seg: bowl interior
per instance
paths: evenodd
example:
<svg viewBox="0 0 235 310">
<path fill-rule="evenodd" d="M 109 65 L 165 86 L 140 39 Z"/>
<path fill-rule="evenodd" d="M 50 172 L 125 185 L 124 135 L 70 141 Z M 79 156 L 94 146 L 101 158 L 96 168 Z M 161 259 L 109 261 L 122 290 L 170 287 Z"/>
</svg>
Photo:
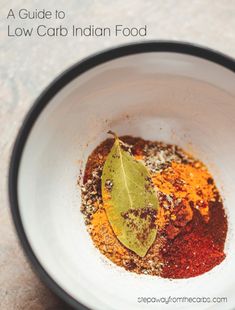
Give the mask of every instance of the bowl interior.
<svg viewBox="0 0 235 310">
<path fill-rule="evenodd" d="M 18 195 L 20 212 L 27 237 L 37 257 L 44 268 L 63 289 L 81 303 L 93 309 L 128 309 L 132 310 L 156 308 L 156 304 L 138 303 L 138 297 L 227 296 L 230 303 L 235 305 L 232 295 L 235 285 L 235 239 L 234 235 L 235 219 L 235 191 L 233 190 L 235 182 L 235 135 L 235 74 L 215 63 L 192 56 L 175 53 L 152 52 L 118 58 L 97 66 L 76 78 L 65 87 L 52 99 L 39 116 L 27 140 L 21 159 L 18 182 Z M 107 135 L 109 128 L 121 135 L 128 134 L 144 138 L 178 144 L 205 162 L 214 176 L 223 196 L 229 223 L 229 230 L 226 245 L 227 257 L 224 262 L 206 274 L 195 278 L 172 281 L 155 277 L 130 273 L 112 264 L 94 247 L 86 229 L 80 210 L 80 188 L 76 185 L 80 169 L 84 167 L 88 155 Z M 168 309 L 188 309 L 188 303 L 168 304 Z M 208 309 L 209 304 L 190 304 L 190 308 Z M 227 304 L 216 304 L 217 309 L 226 309 Z M 158 309 L 165 308 L 163 304 L 158 304 Z"/>
</svg>

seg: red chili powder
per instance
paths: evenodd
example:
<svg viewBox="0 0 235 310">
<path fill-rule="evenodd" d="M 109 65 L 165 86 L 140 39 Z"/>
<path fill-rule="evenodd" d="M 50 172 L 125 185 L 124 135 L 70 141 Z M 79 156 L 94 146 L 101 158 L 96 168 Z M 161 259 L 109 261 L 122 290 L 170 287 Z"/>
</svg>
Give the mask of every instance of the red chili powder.
<svg viewBox="0 0 235 310">
<path fill-rule="evenodd" d="M 227 231 L 227 219 L 221 202 L 214 202 L 210 209 L 210 219 L 208 223 L 205 222 L 199 212 L 195 208 L 193 216 L 193 220 L 184 227 L 180 234 L 176 236 L 173 240 L 168 239 L 164 247 L 162 248 L 161 253 L 164 260 L 163 268 L 161 276 L 165 278 L 187 278 L 196 276 L 204 273 L 210 270 L 215 266 L 221 263 L 225 257 L 223 250 Z"/>
</svg>

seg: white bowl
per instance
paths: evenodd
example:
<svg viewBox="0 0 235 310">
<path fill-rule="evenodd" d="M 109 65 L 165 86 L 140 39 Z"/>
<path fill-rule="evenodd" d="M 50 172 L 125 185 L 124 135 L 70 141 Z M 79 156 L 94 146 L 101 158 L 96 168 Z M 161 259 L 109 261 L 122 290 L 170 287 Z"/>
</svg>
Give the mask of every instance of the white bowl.
<svg viewBox="0 0 235 310">
<path fill-rule="evenodd" d="M 235 309 L 235 238 L 234 234 L 235 224 L 235 137 L 235 61 L 225 56 L 210 50 L 183 43 L 169 42 L 146 42 L 116 48 L 91 57 L 72 67 L 51 84 L 39 98 L 27 116 L 15 144 L 11 162 L 9 178 L 9 190 L 12 213 L 19 237 L 30 260 L 45 282 L 51 288 L 68 303 L 78 309 L 112 310 L 167 309 Z M 84 166 L 88 155 L 99 143 L 107 137 L 106 132 L 111 129 L 120 135 L 127 134 L 153 140 L 161 140 L 179 145 L 196 155 L 208 165 L 223 196 L 228 219 L 229 228 L 225 251 L 227 256 L 223 262 L 209 272 L 195 278 L 176 280 L 171 280 L 131 273 L 111 263 L 95 248 L 87 232 L 80 209 L 81 199 L 77 182 L 80 168 Z M 140 301 L 139 297 L 167 298 L 172 297 L 227 297 L 227 303 L 177 303 L 173 301 L 166 305 L 153 299 L 148 304 Z"/>
</svg>

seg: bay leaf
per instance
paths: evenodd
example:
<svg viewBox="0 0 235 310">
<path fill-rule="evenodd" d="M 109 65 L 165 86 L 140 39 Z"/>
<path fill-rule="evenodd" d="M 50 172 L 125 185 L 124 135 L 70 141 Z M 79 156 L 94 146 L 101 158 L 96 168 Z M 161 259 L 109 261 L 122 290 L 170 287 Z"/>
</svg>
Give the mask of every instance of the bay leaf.
<svg viewBox="0 0 235 310">
<path fill-rule="evenodd" d="M 123 142 L 115 135 L 115 141 L 103 167 L 102 178 L 102 196 L 108 220 L 116 236 L 123 245 L 134 252 L 139 256 L 144 257 L 155 239 L 157 233 L 156 220 L 157 210 L 159 205 L 156 193 L 152 184 L 150 176 L 145 166 L 134 158 L 128 151 L 123 148 Z"/>
</svg>

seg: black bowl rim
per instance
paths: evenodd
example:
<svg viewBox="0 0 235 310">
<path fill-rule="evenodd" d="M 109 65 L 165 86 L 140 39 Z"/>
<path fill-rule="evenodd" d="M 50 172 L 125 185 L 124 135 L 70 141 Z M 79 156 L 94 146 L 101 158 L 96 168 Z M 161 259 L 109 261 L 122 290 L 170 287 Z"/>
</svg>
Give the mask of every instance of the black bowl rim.
<svg viewBox="0 0 235 310">
<path fill-rule="evenodd" d="M 8 190 L 11 212 L 18 237 L 25 252 L 33 268 L 44 283 L 56 294 L 69 305 L 76 309 L 85 310 L 89 310 L 89 308 L 75 299 L 62 288 L 56 282 L 47 272 L 43 267 L 37 258 L 30 244 L 25 232 L 21 218 L 19 209 L 17 189 L 19 167 L 23 150 L 30 132 L 36 120 L 45 107 L 56 94 L 64 87 L 74 79 L 85 72 L 103 63 L 125 56 L 142 53 L 157 52 L 170 52 L 195 56 L 212 62 L 220 65 L 230 70 L 235 73 L 235 60 L 228 56 L 214 50 L 186 42 L 170 41 L 146 41 L 138 43 L 131 43 L 106 50 L 93 55 L 81 61 L 76 63 L 57 77 L 41 94 L 36 100 L 26 116 L 16 138 L 10 161 L 8 180 Z"/>
</svg>

